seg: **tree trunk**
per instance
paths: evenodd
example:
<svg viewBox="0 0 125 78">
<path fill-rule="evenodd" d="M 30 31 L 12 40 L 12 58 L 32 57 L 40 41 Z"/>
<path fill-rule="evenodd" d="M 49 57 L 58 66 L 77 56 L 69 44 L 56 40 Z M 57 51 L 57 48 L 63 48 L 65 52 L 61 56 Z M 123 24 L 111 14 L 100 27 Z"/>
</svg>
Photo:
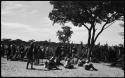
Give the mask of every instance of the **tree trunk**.
<svg viewBox="0 0 125 78">
<path fill-rule="evenodd" d="M 87 58 L 90 62 L 91 61 L 91 57 L 92 51 L 92 46 L 88 46 L 87 51 Z"/>
<path fill-rule="evenodd" d="M 94 42 L 93 42 L 86 47 L 88 47 L 87 50 L 87 58 L 90 62 L 91 61 L 93 49 L 94 47 Z"/>
</svg>

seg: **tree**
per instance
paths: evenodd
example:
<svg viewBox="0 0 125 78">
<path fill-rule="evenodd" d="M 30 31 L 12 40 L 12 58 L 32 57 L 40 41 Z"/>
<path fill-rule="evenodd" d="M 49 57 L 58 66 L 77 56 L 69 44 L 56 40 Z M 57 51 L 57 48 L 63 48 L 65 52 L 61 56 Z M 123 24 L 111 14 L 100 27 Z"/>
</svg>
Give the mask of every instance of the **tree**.
<svg viewBox="0 0 125 78">
<path fill-rule="evenodd" d="M 36 41 L 33 39 L 29 40 L 28 43 L 31 43 Z"/>
<path fill-rule="evenodd" d="M 12 39 L 8 39 L 4 38 L 0 41 L 2 42 L 6 44 L 7 44 L 11 43 Z"/>
<path fill-rule="evenodd" d="M 67 26 L 63 26 L 65 27 L 62 27 L 63 31 L 59 31 L 61 30 L 57 31 L 57 32 L 58 39 L 63 43 L 67 43 L 65 42 L 69 43 L 69 37 L 70 39 L 73 32 L 74 31 L 71 31 L 71 28 Z"/>
<path fill-rule="evenodd" d="M 89 58 L 96 41 L 99 36 L 104 30 L 108 28 L 117 20 L 122 16 L 124 16 L 124 1 L 50 1 L 50 5 L 51 3 L 53 6 L 53 10 L 49 13 L 49 17 L 53 22 L 53 24 L 58 23 L 63 24 L 63 25 L 68 22 L 72 22 L 74 26 L 78 26 L 79 27 L 84 26 L 88 31 L 88 40 L 87 44 L 88 48 L 88 56 L 87 54 L 88 58 Z M 100 26 L 97 26 L 97 23 L 101 25 Z M 102 28 L 100 30 L 97 28 L 100 27 Z M 98 29 L 99 31 L 98 33 L 97 31 Z"/>
<path fill-rule="evenodd" d="M 15 39 L 17 40 L 12 40 L 12 43 L 19 45 L 21 45 L 25 43 L 26 42 L 20 39 Z"/>
</svg>

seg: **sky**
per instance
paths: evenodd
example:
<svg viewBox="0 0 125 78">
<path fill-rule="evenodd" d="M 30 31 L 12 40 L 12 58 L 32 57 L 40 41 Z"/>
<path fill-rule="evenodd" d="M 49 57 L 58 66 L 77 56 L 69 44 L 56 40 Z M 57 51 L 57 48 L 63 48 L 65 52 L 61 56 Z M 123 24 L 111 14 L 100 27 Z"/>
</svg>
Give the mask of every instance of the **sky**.
<svg viewBox="0 0 125 78">
<path fill-rule="evenodd" d="M 1 16 L 1 38 L 2 38 L 21 39 L 25 41 L 27 41 L 33 39 L 37 41 L 41 41 L 50 40 L 53 42 L 59 42 L 59 41 L 57 37 L 56 32 L 59 30 L 61 30 L 62 25 L 58 24 L 52 25 L 53 23 L 48 17 L 49 13 L 53 8 L 52 4 L 51 6 L 49 2 L 50 1 L 2 1 Z M 104 44 L 114 45 L 123 44 L 124 41 L 123 37 L 119 35 L 119 32 L 123 32 L 124 30 L 125 29 L 118 24 L 123 23 L 122 21 L 118 21 L 113 24 L 108 29 L 104 30 L 97 40 L 96 44 L 98 44 L 99 43 L 103 45 Z M 85 44 L 87 43 L 88 33 L 85 27 L 75 27 L 71 24 L 73 23 L 67 23 L 66 26 L 70 26 L 72 31 L 74 32 L 71 37 L 70 41 L 74 43 L 80 43 L 82 40 L 83 44 Z M 99 26 L 103 26 L 98 24 L 97 24 Z"/>
</svg>

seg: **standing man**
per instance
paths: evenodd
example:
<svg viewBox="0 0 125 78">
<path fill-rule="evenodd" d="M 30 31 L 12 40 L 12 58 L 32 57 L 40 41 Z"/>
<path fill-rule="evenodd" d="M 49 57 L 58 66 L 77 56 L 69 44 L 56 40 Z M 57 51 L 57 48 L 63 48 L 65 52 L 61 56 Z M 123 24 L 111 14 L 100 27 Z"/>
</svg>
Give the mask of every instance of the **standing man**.
<svg viewBox="0 0 125 78">
<path fill-rule="evenodd" d="M 1 52 L 2 50 L 1 56 L 4 57 L 5 52 L 4 48 L 4 44 L 1 44 Z"/>
<path fill-rule="evenodd" d="M 12 60 L 15 60 L 16 49 L 16 45 L 14 44 L 13 43 L 12 50 L 13 48 L 12 56 Z"/>
<path fill-rule="evenodd" d="M 7 59 L 7 60 L 11 59 L 12 51 L 12 45 L 10 43 L 8 47 Z"/>
<path fill-rule="evenodd" d="M 61 52 L 61 46 L 59 44 L 55 52 L 55 55 L 53 56 L 57 57 L 56 63 L 57 65 L 60 64 L 61 58 L 61 54 L 62 50 Z"/>
<path fill-rule="evenodd" d="M 74 59 L 75 54 L 76 56 L 77 50 L 75 46 L 74 46 L 73 45 L 72 52 L 72 56 Z"/>
<path fill-rule="evenodd" d="M 21 45 L 20 48 L 20 58 L 23 62 L 24 54 L 24 45 Z"/>
<path fill-rule="evenodd" d="M 37 66 L 38 64 L 38 54 L 39 48 L 38 50 L 38 45 L 35 45 L 34 50 L 34 61 Z"/>
<path fill-rule="evenodd" d="M 27 59 L 28 59 L 26 68 L 27 70 L 30 63 L 31 65 L 31 69 L 33 69 L 33 64 L 34 52 L 34 44 L 32 42 L 31 45 L 29 49 L 28 50 L 27 55 Z"/>
</svg>

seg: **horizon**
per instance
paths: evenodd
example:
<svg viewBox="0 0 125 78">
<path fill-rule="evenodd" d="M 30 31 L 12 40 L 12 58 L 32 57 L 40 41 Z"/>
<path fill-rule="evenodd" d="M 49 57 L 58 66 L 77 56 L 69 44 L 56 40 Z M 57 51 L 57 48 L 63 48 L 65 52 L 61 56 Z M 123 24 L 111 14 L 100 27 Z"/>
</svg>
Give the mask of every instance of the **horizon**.
<svg viewBox="0 0 125 78">
<path fill-rule="evenodd" d="M 124 47 L 124 44 L 111 45 L 106 44 L 108 43 L 103 44 L 97 43 L 99 44 L 94 44 L 96 45 L 100 44 L 102 46 L 106 45 L 111 46 L 116 46 L 123 45 Z M 47 41 L 48 42 L 53 43 L 57 43 L 57 44 L 61 42 L 53 42 L 48 40 L 44 40 L 41 42 Z M 7 39 L 11 39 L 12 41 L 14 40 L 10 38 L 4 38 L 0 40 Z M 75 43 L 72 42 L 68 44 L 73 44 L 71 43 L 76 44 L 82 44 L 80 43 Z M 26 41 L 21 39 L 20 40 L 27 42 L 30 40 Z M 35 42 L 40 42 L 42 41 L 37 41 L 35 40 Z M 82 45 L 88 45 L 86 44 L 88 43 L 84 44 Z M 18 39 L 13 39 L 15 40 L 16 40 Z M 34 40 L 34 39 L 30 39 L 33 40 Z"/>
</svg>

